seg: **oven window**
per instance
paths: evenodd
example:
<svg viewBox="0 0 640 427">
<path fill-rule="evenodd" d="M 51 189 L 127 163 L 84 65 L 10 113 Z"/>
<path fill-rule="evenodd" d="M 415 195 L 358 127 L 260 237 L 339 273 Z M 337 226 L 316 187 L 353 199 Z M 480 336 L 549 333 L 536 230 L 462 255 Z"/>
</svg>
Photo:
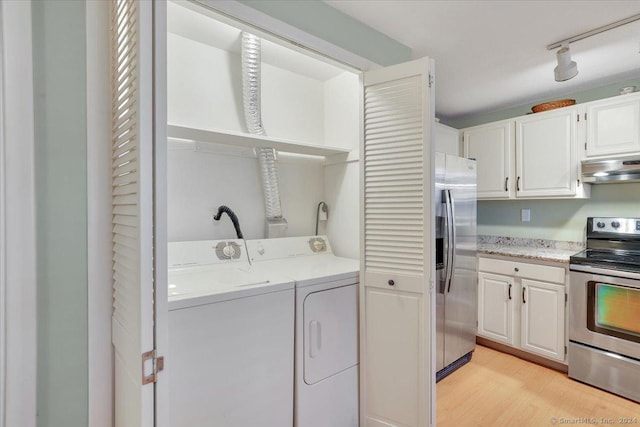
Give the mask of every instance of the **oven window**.
<svg viewBox="0 0 640 427">
<path fill-rule="evenodd" d="M 590 281 L 588 285 L 588 329 L 597 332 L 640 343 L 640 289 L 617 285 L 596 282 Z"/>
</svg>

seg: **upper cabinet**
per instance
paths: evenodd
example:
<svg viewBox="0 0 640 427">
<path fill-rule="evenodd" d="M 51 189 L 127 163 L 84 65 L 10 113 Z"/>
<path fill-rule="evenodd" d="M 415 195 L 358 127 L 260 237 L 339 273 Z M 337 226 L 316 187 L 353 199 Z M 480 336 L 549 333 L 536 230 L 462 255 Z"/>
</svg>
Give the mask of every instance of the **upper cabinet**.
<svg viewBox="0 0 640 427">
<path fill-rule="evenodd" d="M 577 137 L 577 108 L 570 107 L 477 126 L 464 130 L 464 156 L 477 159 L 478 174 L 477 189 L 478 199 L 551 198 L 583 198 L 589 196 L 589 186 L 581 183 L 579 179 L 580 169 L 580 160 Z"/>
<path fill-rule="evenodd" d="M 440 123 L 435 123 L 433 128 L 435 151 L 456 156 L 459 156 L 459 132 L 458 130 Z"/>
<path fill-rule="evenodd" d="M 586 122 L 587 126 L 586 149 L 586 158 L 628 155 L 640 153 L 640 93 L 614 97 L 586 104 Z"/>
<path fill-rule="evenodd" d="M 564 108 L 557 110 L 525 116 L 515 120 L 516 136 L 516 197 L 575 196 L 580 165 L 577 153 L 576 134 L 577 112 L 576 108 Z"/>
<path fill-rule="evenodd" d="M 514 155 L 514 125 L 512 119 L 473 127 L 464 130 L 463 137 L 463 145 L 464 157 L 477 159 L 477 199 L 508 199 L 514 196 L 513 183 Z"/>
</svg>

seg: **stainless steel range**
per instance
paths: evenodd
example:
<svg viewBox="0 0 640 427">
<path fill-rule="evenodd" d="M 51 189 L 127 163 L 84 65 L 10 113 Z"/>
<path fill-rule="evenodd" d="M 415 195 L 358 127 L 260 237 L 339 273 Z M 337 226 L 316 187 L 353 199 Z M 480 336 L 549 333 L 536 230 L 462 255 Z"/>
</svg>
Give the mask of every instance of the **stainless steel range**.
<svg viewBox="0 0 640 427">
<path fill-rule="evenodd" d="M 640 218 L 587 218 L 587 249 L 570 258 L 570 318 L 568 368 L 570 377 L 640 402 Z"/>
</svg>

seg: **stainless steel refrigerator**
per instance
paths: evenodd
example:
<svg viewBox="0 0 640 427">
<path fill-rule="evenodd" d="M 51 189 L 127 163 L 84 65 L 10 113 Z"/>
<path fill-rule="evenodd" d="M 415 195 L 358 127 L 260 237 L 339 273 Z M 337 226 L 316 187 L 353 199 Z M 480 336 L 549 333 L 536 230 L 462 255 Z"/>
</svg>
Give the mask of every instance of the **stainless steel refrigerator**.
<svg viewBox="0 0 640 427">
<path fill-rule="evenodd" d="M 437 382 L 470 360 L 475 344 L 477 325 L 477 297 L 476 226 L 477 218 L 476 195 L 476 161 L 437 152 L 435 156 L 436 174 L 435 196 L 436 208 L 436 268 L 437 284 L 436 307 L 436 346 Z"/>
</svg>

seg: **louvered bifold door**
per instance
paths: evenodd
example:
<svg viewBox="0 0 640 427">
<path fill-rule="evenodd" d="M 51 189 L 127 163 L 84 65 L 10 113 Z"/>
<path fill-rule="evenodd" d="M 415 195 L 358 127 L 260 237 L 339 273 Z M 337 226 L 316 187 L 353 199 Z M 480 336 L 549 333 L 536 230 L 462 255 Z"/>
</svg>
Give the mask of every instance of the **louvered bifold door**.
<svg viewBox="0 0 640 427">
<path fill-rule="evenodd" d="M 152 427 L 154 423 L 154 384 L 143 385 L 143 371 L 142 354 L 154 348 L 153 313 L 153 172 L 152 47 L 152 1 L 112 0 L 111 7 L 112 59 L 112 170 L 113 266 L 113 296 L 112 339 L 115 357 L 115 427 Z"/>
<path fill-rule="evenodd" d="M 432 194 L 433 174 L 431 140 L 431 126 L 433 115 L 430 76 L 431 63 L 427 58 L 366 73 L 364 79 L 364 131 L 362 171 L 362 211 L 361 310 L 362 417 L 366 426 L 428 426 L 432 420 L 433 389 L 431 315 L 433 305 L 429 280 L 434 276 L 433 247 L 434 230 Z"/>
</svg>

